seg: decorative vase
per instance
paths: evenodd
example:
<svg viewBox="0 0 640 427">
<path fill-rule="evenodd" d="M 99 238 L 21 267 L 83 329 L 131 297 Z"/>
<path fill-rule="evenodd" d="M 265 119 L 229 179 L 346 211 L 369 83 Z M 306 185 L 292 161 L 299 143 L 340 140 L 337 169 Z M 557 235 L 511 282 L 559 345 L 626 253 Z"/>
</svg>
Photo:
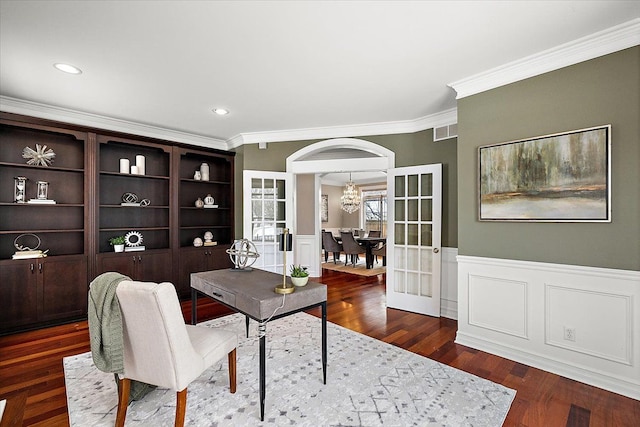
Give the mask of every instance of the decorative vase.
<svg viewBox="0 0 640 427">
<path fill-rule="evenodd" d="M 296 286 L 301 287 L 306 285 L 308 281 L 308 277 L 291 277 L 291 279 L 292 283 Z"/>
<path fill-rule="evenodd" d="M 207 205 L 213 205 L 214 203 L 214 198 L 210 195 L 212 194 L 208 194 L 204 199 L 204 203 Z"/>
<path fill-rule="evenodd" d="M 200 208 L 202 208 L 204 205 L 203 199 L 199 198 L 195 201 L 195 207 Z"/>
<path fill-rule="evenodd" d="M 209 179 L 209 165 L 206 163 L 202 163 L 200 167 L 201 177 L 202 180 L 204 181 L 208 181 Z"/>
<path fill-rule="evenodd" d="M 119 244 L 121 245 L 113 245 L 115 253 L 116 252 L 124 252 L 124 249 L 125 245 L 123 244 Z"/>
</svg>

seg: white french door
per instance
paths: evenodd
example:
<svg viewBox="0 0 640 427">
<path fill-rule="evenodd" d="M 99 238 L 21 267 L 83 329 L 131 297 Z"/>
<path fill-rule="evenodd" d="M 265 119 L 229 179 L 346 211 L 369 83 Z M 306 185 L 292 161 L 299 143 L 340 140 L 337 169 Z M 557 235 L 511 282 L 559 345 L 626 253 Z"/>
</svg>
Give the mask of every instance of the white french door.
<svg viewBox="0 0 640 427">
<path fill-rule="evenodd" d="M 243 174 L 243 228 L 244 238 L 251 240 L 255 245 L 260 256 L 253 265 L 253 267 L 281 274 L 283 270 L 284 253 L 279 251 L 278 240 L 278 235 L 282 233 L 284 228 L 289 228 L 291 234 L 292 203 L 287 203 L 287 200 L 292 200 L 292 175 L 282 172 L 276 172 L 245 170 Z M 286 271 L 293 262 L 293 253 L 288 253 Z"/>
<path fill-rule="evenodd" d="M 388 200 L 387 255 L 386 293 L 387 307 L 440 317 L 441 237 L 442 176 L 442 164 L 417 166 L 389 169 L 387 194 Z"/>
</svg>

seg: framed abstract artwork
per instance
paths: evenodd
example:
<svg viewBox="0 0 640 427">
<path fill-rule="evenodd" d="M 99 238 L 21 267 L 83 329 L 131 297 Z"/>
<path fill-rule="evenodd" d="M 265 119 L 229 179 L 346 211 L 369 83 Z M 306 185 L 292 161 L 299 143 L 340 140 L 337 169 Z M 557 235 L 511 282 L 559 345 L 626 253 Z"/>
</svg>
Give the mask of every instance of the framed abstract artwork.
<svg viewBox="0 0 640 427">
<path fill-rule="evenodd" d="M 562 222 L 611 222 L 611 167 L 610 160 L 611 138 L 611 125 L 590 128 L 479 147 L 478 157 L 479 173 L 479 221 Z"/>
<path fill-rule="evenodd" d="M 322 222 L 328 222 L 328 195 L 321 195 L 320 212 L 321 223 Z"/>
</svg>

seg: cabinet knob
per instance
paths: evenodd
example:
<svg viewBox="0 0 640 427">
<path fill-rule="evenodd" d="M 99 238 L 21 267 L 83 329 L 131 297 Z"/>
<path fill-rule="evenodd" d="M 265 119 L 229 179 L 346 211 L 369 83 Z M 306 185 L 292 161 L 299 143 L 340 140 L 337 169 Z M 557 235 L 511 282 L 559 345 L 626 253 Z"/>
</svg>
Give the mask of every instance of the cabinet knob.
<svg viewBox="0 0 640 427">
<path fill-rule="evenodd" d="M 42 273 L 43 269 L 43 265 L 42 263 L 38 263 L 39 272 Z"/>
<path fill-rule="evenodd" d="M 138 262 L 141 263 L 142 261 L 141 256 L 138 256 Z"/>
<path fill-rule="evenodd" d="M 30 266 L 30 271 L 33 273 L 35 269 L 35 267 L 33 263 L 31 263 Z"/>
</svg>

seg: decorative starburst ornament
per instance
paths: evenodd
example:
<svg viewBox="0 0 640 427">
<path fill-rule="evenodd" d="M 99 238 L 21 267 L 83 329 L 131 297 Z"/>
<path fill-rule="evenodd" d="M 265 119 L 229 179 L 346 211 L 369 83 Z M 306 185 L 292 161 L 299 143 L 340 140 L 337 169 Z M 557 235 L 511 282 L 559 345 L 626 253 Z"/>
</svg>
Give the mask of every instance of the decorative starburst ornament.
<svg viewBox="0 0 640 427">
<path fill-rule="evenodd" d="M 50 165 L 55 157 L 55 152 L 51 149 L 47 149 L 47 146 L 45 145 L 36 144 L 36 149 L 34 150 L 29 147 L 24 147 L 22 158 L 28 159 L 27 164 L 31 165 L 42 166 L 46 167 Z"/>
</svg>

